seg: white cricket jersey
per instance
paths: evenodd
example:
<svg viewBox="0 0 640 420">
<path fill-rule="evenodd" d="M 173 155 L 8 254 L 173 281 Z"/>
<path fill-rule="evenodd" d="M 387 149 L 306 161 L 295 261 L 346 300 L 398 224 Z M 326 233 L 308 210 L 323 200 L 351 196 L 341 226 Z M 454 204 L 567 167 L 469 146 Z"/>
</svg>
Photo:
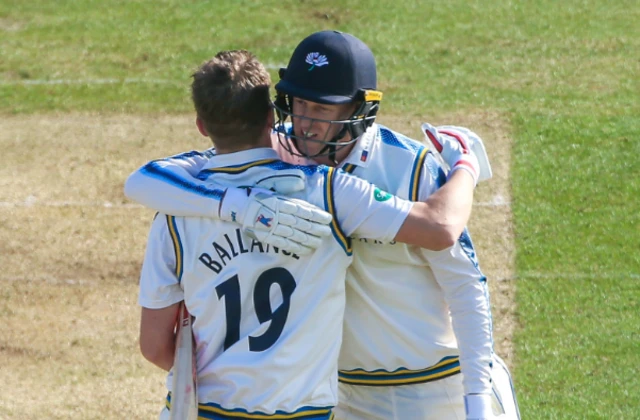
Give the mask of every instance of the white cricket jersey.
<svg viewBox="0 0 640 420">
<path fill-rule="evenodd" d="M 141 275 L 139 304 L 148 308 L 162 308 L 184 300 L 189 311 L 195 318 L 193 327 L 197 350 L 198 394 L 200 415 L 204 417 L 217 414 L 242 418 L 278 414 L 278 418 L 315 419 L 329 418 L 331 409 L 337 402 L 337 361 L 341 343 L 345 298 L 345 279 L 347 267 L 352 262 L 350 236 L 356 232 L 388 241 L 394 238 L 411 208 L 410 202 L 394 198 L 379 202 L 379 191 L 370 183 L 325 166 L 297 166 L 281 162 L 273 149 L 254 149 L 231 154 L 210 156 L 197 177 L 207 184 L 208 195 L 215 196 L 226 186 L 251 186 L 279 171 L 298 169 L 305 172 L 307 188 L 294 196 L 325 209 L 335 217 L 331 226 L 333 233 L 311 256 L 299 256 L 255 241 L 243 233 L 238 225 L 207 218 L 158 215 L 153 222 Z M 166 387 L 172 384 L 169 376 Z"/>
<path fill-rule="evenodd" d="M 399 243 L 386 243 L 369 238 L 353 240 L 354 260 L 347 277 L 347 298 L 343 342 L 339 362 L 341 382 L 357 385 L 403 385 L 439 379 L 464 371 L 463 381 L 466 393 L 491 393 L 490 379 L 492 348 L 490 309 L 485 277 L 480 271 L 471 240 L 466 230 L 453 247 L 438 253 Z M 414 201 L 423 201 L 446 181 L 446 177 L 439 163 L 424 145 L 375 123 L 362 137 L 342 165 L 343 169 L 375 184 L 391 194 Z"/>
</svg>

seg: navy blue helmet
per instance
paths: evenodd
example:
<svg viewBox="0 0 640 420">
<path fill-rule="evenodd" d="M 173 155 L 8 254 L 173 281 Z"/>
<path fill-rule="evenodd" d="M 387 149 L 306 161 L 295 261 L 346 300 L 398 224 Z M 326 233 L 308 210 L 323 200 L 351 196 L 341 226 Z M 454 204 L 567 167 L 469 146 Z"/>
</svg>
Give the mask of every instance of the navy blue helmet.
<svg viewBox="0 0 640 420">
<path fill-rule="evenodd" d="M 293 154 L 311 158 L 327 154 L 333 159 L 337 150 L 354 142 L 373 124 L 383 94 L 377 88 L 376 62 L 373 54 L 368 46 L 353 35 L 337 31 L 319 31 L 305 38 L 296 48 L 286 68 L 280 69 L 280 80 L 275 87 L 277 94 L 274 104 L 278 118 L 274 128 L 279 133 L 285 133 L 284 124 L 289 117 L 306 118 L 292 113 L 292 98 L 298 98 L 313 102 L 331 105 L 353 103 L 358 105 L 352 115 L 345 120 L 335 121 L 316 120 L 343 126 L 332 139 L 313 140 L 295 135 L 293 129 L 286 133 L 292 140 L 298 150 L 292 150 L 289 143 L 281 140 L 282 145 Z M 312 155 L 307 154 L 300 150 L 302 141 L 321 141 L 326 145 L 319 153 Z M 348 132 L 353 139 L 346 142 L 339 142 Z"/>
</svg>

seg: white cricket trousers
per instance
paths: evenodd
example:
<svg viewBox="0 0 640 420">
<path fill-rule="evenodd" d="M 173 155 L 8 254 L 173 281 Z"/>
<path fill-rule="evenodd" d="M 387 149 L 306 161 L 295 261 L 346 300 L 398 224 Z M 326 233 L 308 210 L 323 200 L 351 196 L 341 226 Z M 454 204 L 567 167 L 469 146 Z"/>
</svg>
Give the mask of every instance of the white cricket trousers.
<svg viewBox="0 0 640 420">
<path fill-rule="evenodd" d="M 334 410 L 335 420 L 465 420 L 464 393 L 462 383 L 462 373 L 446 378 L 421 384 L 411 385 L 374 387 L 370 386 L 352 385 L 339 383 L 339 400 L 338 405 Z M 496 355 L 492 372 L 493 394 L 493 407 L 494 413 L 501 420 L 520 420 L 520 416 L 516 398 L 510 374 L 505 363 Z"/>
</svg>

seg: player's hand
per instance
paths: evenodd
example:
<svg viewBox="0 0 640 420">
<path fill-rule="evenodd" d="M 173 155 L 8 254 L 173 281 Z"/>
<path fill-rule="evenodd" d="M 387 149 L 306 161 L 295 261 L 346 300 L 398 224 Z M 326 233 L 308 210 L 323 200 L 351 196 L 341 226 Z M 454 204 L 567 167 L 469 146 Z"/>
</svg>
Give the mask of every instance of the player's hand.
<svg viewBox="0 0 640 420">
<path fill-rule="evenodd" d="M 463 127 L 449 126 L 440 126 L 436 128 L 427 123 L 422 123 L 422 130 L 428 143 L 433 145 L 449 168 L 453 169 L 460 159 L 465 160 L 465 155 L 473 155 L 478 165 L 478 171 L 474 178 L 479 182 L 492 178 L 492 171 L 486 151 L 481 138 L 475 133 Z"/>
<path fill-rule="evenodd" d="M 277 195 L 273 191 L 256 188 L 228 188 L 221 202 L 219 210 L 220 219 L 241 224 L 245 232 L 261 242 L 301 255 L 307 255 L 320 246 L 323 238 L 332 234 L 329 225 L 333 217 L 328 213 L 306 202 Z"/>
</svg>

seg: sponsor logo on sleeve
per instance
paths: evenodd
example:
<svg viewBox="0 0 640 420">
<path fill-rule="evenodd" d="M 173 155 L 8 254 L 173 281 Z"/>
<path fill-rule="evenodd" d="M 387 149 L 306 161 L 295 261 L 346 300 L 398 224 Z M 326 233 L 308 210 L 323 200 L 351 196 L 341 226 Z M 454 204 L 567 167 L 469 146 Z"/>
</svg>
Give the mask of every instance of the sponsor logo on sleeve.
<svg viewBox="0 0 640 420">
<path fill-rule="evenodd" d="M 374 196 L 375 200 L 379 202 L 383 202 L 389 200 L 392 196 L 391 194 L 380 189 L 376 187 L 374 191 Z"/>
</svg>

